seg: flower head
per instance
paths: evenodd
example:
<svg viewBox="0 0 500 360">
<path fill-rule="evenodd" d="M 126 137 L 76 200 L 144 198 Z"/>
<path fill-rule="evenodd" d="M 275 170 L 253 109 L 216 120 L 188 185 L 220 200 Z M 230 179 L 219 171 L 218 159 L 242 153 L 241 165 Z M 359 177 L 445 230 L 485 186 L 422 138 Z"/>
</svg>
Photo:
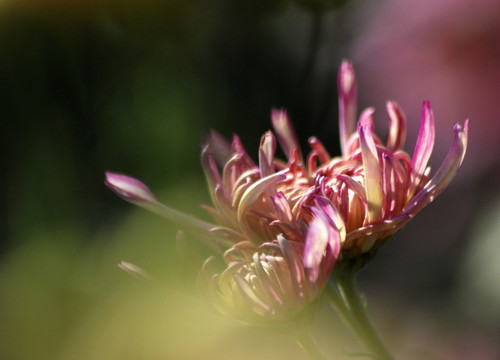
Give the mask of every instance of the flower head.
<svg viewBox="0 0 500 360">
<path fill-rule="evenodd" d="M 433 148 L 435 135 L 434 126 L 434 116 L 429 102 L 423 102 L 419 133 L 412 157 L 403 150 L 406 133 L 406 122 L 404 114 L 397 104 L 391 101 L 386 104 L 390 123 L 389 132 L 384 142 L 374 133 L 373 109 L 369 108 L 362 112 L 357 127 L 354 118 L 356 110 L 355 90 L 356 86 L 356 78 L 351 64 L 345 61 L 341 65 L 339 76 L 340 131 L 343 156 L 330 159 L 326 154 L 322 154 L 322 148 L 317 145 L 309 156 L 309 174 L 322 189 L 323 193 L 339 209 L 347 228 L 347 236 L 342 248 L 342 255 L 348 258 L 357 256 L 377 247 L 398 230 L 442 192 L 454 177 L 464 158 L 468 135 L 468 120 L 462 125 L 456 124 L 454 128 L 454 139 L 448 154 L 438 171 L 433 174 L 428 163 Z"/>
<path fill-rule="evenodd" d="M 292 124 L 284 110 L 272 110 L 271 117 L 274 132 L 266 131 L 261 140 L 256 164 L 247 153 L 237 135 L 229 142 L 215 132 L 211 133 L 202 151 L 201 159 L 213 205 L 205 207 L 216 223 L 211 224 L 180 213 L 158 202 L 147 186 L 135 179 L 107 172 L 106 185 L 127 200 L 154 211 L 172 220 L 210 236 L 215 254 L 205 261 L 199 276 L 198 286 L 201 292 L 219 311 L 250 323 L 281 323 L 301 318 L 318 299 L 334 267 L 371 253 L 429 203 L 448 185 L 461 165 L 466 149 L 469 122 L 454 127 L 455 137 L 449 153 L 436 173 L 432 174 L 428 163 L 434 143 L 434 118 L 429 102 L 424 102 L 418 138 L 412 157 L 403 150 L 406 129 L 405 116 L 394 101 L 386 103 L 391 126 L 386 141 L 381 141 L 374 132 L 373 109 L 369 108 L 362 113 L 356 126 L 356 78 L 351 63 L 342 62 L 338 79 L 339 95 L 341 156 L 331 157 L 319 140 L 313 137 L 309 141 L 312 149 L 304 162 Z M 277 142 L 282 148 L 288 160 L 284 161 L 275 158 Z"/>
</svg>

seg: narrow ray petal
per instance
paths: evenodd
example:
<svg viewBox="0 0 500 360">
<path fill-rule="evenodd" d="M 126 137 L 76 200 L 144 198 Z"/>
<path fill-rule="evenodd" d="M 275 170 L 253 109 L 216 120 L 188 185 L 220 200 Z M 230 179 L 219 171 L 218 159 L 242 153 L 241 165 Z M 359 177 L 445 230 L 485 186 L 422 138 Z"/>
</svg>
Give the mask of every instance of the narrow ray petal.
<svg viewBox="0 0 500 360">
<path fill-rule="evenodd" d="M 371 223 L 379 221 L 382 215 L 381 211 L 383 202 L 382 183 L 382 174 L 377 151 L 372 132 L 371 117 L 373 110 L 369 109 L 365 115 L 361 117 L 360 123 L 358 125 L 358 131 L 360 142 L 364 171 L 366 196 L 368 200 L 368 209 L 369 213 L 368 220 Z"/>
<path fill-rule="evenodd" d="M 339 70 L 338 77 L 339 109 L 339 125 L 341 144 L 342 154 L 346 155 L 348 139 L 355 131 L 357 104 L 357 88 L 355 72 L 351 63 L 346 60 L 343 60 Z"/>
<path fill-rule="evenodd" d="M 291 222 L 293 217 L 293 215 L 289 204 L 288 201 L 285 196 L 282 192 L 279 192 L 271 196 L 271 199 L 275 208 L 277 216 L 277 219 L 284 222 Z"/>
<path fill-rule="evenodd" d="M 406 136 L 406 122 L 405 115 L 396 103 L 392 101 L 388 101 L 386 105 L 390 121 L 389 133 L 387 140 L 387 148 L 392 151 L 398 150 L 402 148 L 404 144 Z"/>
<path fill-rule="evenodd" d="M 248 281 L 244 279 L 241 275 L 235 273 L 234 279 L 238 285 L 242 295 L 246 298 L 251 308 L 256 312 L 262 315 L 268 312 L 272 312 L 273 309 L 260 298 L 256 293 L 253 288 Z"/>
<path fill-rule="evenodd" d="M 292 150 L 295 149 L 300 152 L 300 147 L 293 127 L 286 112 L 287 111 L 273 109 L 271 113 L 271 118 L 273 127 L 277 135 L 280 144 L 284 152 L 286 157 L 290 156 Z"/>
<path fill-rule="evenodd" d="M 315 137 L 311 137 L 309 140 L 309 143 L 311 147 L 317 155 L 319 160 L 321 164 L 325 164 L 331 161 L 331 157 L 330 155 L 324 147 L 322 143 Z"/>
<path fill-rule="evenodd" d="M 435 128 L 433 111 L 429 102 L 425 101 L 422 106 L 421 123 L 419 132 L 413 155 L 411 167 L 412 167 L 412 177 L 420 177 L 424 172 L 433 149 L 435 136 Z"/>
<path fill-rule="evenodd" d="M 273 161 L 276 148 L 276 142 L 273 133 L 269 131 L 264 134 L 261 140 L 259 151 L 259 166 L 261 174 L 261 177 L 265 177 L 274 173 L 274 166 Z"/>
<path fill-rule="evenodd" d="M 216 161 L 219 166 L 223 166 L 231 157 L 233 153 L 230 143 L 221 135 L 215 130 L 211 130 L 207 142 L 207 144 L 211 152 L 214 156 Z"/>
<path fill-rule="evenodd" d="M 403 212 L 411 214 L 412 216 L 419 212 L 424 207 L 431 202 L 445 189 L 454 177 L 461 165 L 465 155 L 468 139 L 468 120 L 466 120 L 463 127 L 456 123 L 454 130 L 455 134 L 453 143 L 445 159 L 440 167 L 429 182 L 424 187 L 420 192 L 416 194 L 412 200 L 407 204 L 403 210 Z"/>
<path fill-rule="evenodd" d="M 301 264 L 297 256 L 289 241 L 282 236 L 278 235 L 278 241 L 279 245 L 290 272 L 291 278 L 291 283 L 293 288 L 296 295 L 300 295 L 300 282 L 302 281 L 302 277 Z"/>
<path fill-rule="evenodd" d="M 248 208 L 256 199 L 267 187 L 277 183 L 278 182 L 285 179 L 286 175 L 281 172 L 279 172 L 267 177 L 260 180 L 248 187 L 242 196 L 237 208 L 237 216 L 240 222 L 244 213 Z"/>
</svg>

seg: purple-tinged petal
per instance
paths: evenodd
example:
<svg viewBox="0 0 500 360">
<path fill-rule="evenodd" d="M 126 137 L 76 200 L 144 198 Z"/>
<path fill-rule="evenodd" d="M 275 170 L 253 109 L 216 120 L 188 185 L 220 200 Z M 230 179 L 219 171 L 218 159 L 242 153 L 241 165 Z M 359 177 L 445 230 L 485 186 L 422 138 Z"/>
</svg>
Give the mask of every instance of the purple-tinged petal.
<svg viewBox="0 0 500 360">
<path fill-rule="evenodd" d="M 360 122 L 358 125 L 358 133 L 360 141 L 364 171 L 366 196 L 368 201 L 368 221 L 371 223 L 379 221 L 382 215 L 383 196 L 382 187 L 382 175 L 381 168 L 375 143 L 372 132 L 372 121 L 371 117 L 374 109 L 366 109 L 361 118 Z"/>
<path fill-rule="evenodd" d="M 264 134 L 261 140 L 259 151 L 259 166 L 262 178 L 272 174 L 275 171 L 273 163 L 275 153 L 276 149 L 276 142 L 273 133 L 269 131 Z"/>
<path fill-rule="evenodd" d="M 268 187 L 273 185 L 280 181 L 285 180 L 286 176 L 283 172 L 279 172 L 261 179 L 248 187 L 243 194 L 238 204 L 233 203 L 233 207 L 237 205 L 237 215 L 238 221 L 241 221 L 245 212 L 262 192 L 264 192 Z"/>
<path fill-rule="evenodd" d="M 304 295 L 301 291 L 301 285 L 303 277 L 303 268 L 295 251 L 289 241 L 281 235 L 278 235 L 278 242 L 284 258 L 287 264 L 291 277 L 291 284 L 293 289 L 293 293 L 301 297 Z"/>
<path fill-rule="evenodd" d="M 389 133 L 387 140 L 387 148 L 392 151 L 398 150 L 402 148 L 404 144 L 406 136 L 406 121 L 405 116 L 403 112 L 395 102 L 389 101 L 386 105 L 390 121 Z"/>
<path fill-rule="evenodd" d="M 309 143 L 311 147 L 317 155 L 320 163 L 323 164 L 329 163 L 331 161 L 331 157 L 320 141 L 315 137 L 311 137 L 309 140 Z"/>
<path fill-rule="evenodd" d="M 234 134 L 233 136 L 231 145 L 234 153 L 239 154 L 246 154 L 246 152 L 241 140 L 238 135 Z"/>
<path fill-rule="evenodd" d="M 435 199 L 449 184 L 455 176 L 463 161 L 467 147 L 468 137 L 468 126 L 469 120 L 466 120 L 463 127 L 457 123 L 454 127 L 455 136 L 451 147 L 445 159 L 440 167 L 429 182 L 424 186 L 403 209 L 403 213 L 407 213 L 413 216 L 417 213 L 424 207 Z"/>
<path fill-rule="evenodd" d="M 281 191 L 271 196 L 272 201 L 277 215 L 277 219 L 286 223 L 292 222 L 293 216 L 290 206 L 286 197 Z"/>
<path fill-rule="evenodd" d="M 330 232 L 332 231 L 326 218 L 324 217 L 316 217 L 311 223 L 305 240 L 304 255 L 304 267 L 309 270 L 309 281 L 313 283 L 318 279 L 320 270 L 320 265 L 326 254 L 327 247 L 330 242 Z"/>
<path fill-rule="evenodd" d="M 352 64 L 345 59 L 341 64 L 338 75 L 339 110 L 339 118 L 340 136 L 342 153 L 345 157 L 347 154 L 347 143 L 349 138 L 355 131 L 357 104 L 357 86 L 355 73 Z"/>
<path fill-rule="evenodd" d="M 345 230 L 342 219 L 330 201 L 319 196 L 316 200 L 316 207 L 312 208 L 315 217 L 310 224 L 305 241 L 303 260 L 304 266 L 308 271 L 308 280 L 313 283 L 317 281 L 322 270 L 330 272 L 340 252 L 340 248 L 345 236 Z M 322 263 L 326 258 L 329 249 L 331 254 L 328 258 L 329 263 L 322 267 Z M 326 278 L 330 274 L 321 274 Z"/>
<path fill-rule="evenodd" d="M 286 111 L 273 109 L 271 113 L 271 118 L 273 127 L 277 135 L 280 144 L 284 152 L 286 157 L 289 158 L 291 153 L 295 149 L 300 153 L 300 147 L 294 129 L 288 116 Z"/>
<path fill-rule="evenodd" d="M 228 141 L 221 135 L 215 130 L 211 130 L 207 142 L 206 146 L 208 146 L 210 151 L 213 155 L 218 165 L 222 167 L 231 157 L 233 155 L 233 151 L 230 142 Z"/>
<path fill-rule="evenodd" d="M 340 252 L 340 247 L 346 236 L 346 231 L 342 217 L 330 200 L 321 196 L 315 196 L 315 206 L 311 208 L 314 218 L 310 225 L 306 236 L 304 250 L 304 267 L 308 269 L 308 280 L 311 282 L 316 282 L 321 272 L 327 271 L 330 272 Z M 328 263 L 322 266 L 323 261 L 328 261 Z M 329 274 L 323 274 L 327 278 Z M 330 250 L 327 258 L 328 249 Z"/>
<path fill-rule="evenodd" d="M 106 186 L 127 201 L 140 205 L 143 203 L 157 203 L 156 199 L 149 187 L 140 181 L 132 177 L 126 175 L 109 172 L 105 173 L 106 178 L 104 182 Z"/>
<path fill-rule="evenodd" d="M 335 229 L 339 234 L 342 242 L 345 237 L 346 231 L 344 221 L 339 211 L 329 199 L 322 196 L 315 196 L 314 198 L 316 206 L 312 210 L 315 215 L 321 214 L 325 214 L 327 218 L 332 224 L 335 228 Z M 334 251 L 334 248 L 331 249 Z"/>
<path fill-rule="evenodd" d="M 206 178 L 212 200 L 214 202 L 215 189 L 218 185 L 221 186 L 221 179 L 219 171 L 217 167 L 216 161 L 213 154 L 211 152 L 210 147 L 211 146 L 207 145 L 202 148 L 201 159 L 202 167 Z M 228 196 L 225 193 L 224 196 Z"/>
<path fill-rule="evenodd" d="M 419 178 L 424 172 L 433 149 L 435 136 L 435 128 L 433 111 L 429 102 L 425 100 L 423 103 L 420 128 L 412 159 L 411 167 L 412 169 L 412 181 Z"/>
</svg>

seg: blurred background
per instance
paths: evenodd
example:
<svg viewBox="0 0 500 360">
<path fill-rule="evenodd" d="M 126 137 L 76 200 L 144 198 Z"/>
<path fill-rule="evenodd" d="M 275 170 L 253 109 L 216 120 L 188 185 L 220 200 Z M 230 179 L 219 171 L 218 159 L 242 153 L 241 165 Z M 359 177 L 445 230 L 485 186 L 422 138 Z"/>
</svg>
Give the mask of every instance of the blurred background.
<svg viewBox="0 0 500 360">
<path fill-rule="evenodd" d="M 377 327 L 398 359 L 500 359 L 500 190 L 500 116 L 498 105 L 500 88 L 500 3 L 493 0 L 352 1 L 346 0 L 212 0 L 81 0 L 68 2 L 55 0 L 17 1 L 0 1 L 0 107 L 2 144 L 0 181 L 4 200 L 0 204 L 0 358 L 8 360 L 55 359 L 262 359 L 273 358 L 306 359 L 291 338 L 246 327 L 216 315 L 192 294 L 197 270 L 176 254 L 176 226 L 120 200 L 102 185 L 106 170 L 131 174 L 149 184 L 163 202 L 185 212 L 207 218 L 199 204 L 210 202 L 199 162 L 200 143 L 212 127 L 227 137 L 237 132 L 251 155 L 256 159 L 260 136 L 270 128 L 270 109 L 287 108 L 305 150 L 308 136 L 317 135 L 333 154 L 339 154 L 336 73 L 342 58 L 351 58 L 357 71 L 360 109 L 374 105 L 377 131 L 383 137 L 387 129 L 386 100 L 396 100 L 406 112 L 408 123 L 407 151 L 413 151 L 423 99 L 432 101 L 438 130 L 432 164 L 438 167 L 451 145 L 453 124 L 470 118 L 470 141 L 464 165 L 450 187 L 381 249 L 375 260 L 358 275 Z M 349 358 L 361 347 L 327 306 L 320 309 L 313 330 L 322 349 L 336 359 Z M 161 286 L 141 282 L 116 267 L 122 259 L 140 265 L 167 285 Z"/>
</svg>

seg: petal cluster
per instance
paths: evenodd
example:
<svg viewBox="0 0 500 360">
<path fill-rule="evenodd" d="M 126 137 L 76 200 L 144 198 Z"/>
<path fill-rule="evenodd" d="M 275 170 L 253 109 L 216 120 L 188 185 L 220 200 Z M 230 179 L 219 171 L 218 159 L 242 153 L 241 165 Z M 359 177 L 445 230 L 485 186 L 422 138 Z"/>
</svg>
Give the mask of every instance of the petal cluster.
<svg viewBox="0 0 500 360">
<path fill-rule="evenodd" d="M 372 107 L 364 110 L 357 121 L 357 81 L 352 65 L 344 60 L 338 75 L 340 140 L 342 155 L 332 158 L 318 138 L 309 138 L 311 152 L 304 158 L 299 147 L 296 135 L 287 113 L 281 110 L 272 110 L 271 117 L 273 129 L 262 136 L 256 162 L 248 155 L 237 135 L 229 142 L 216 132 L 212 132 L 202 150 L 201 159 L 213 205 L 204 207 L 215 220 L 212 224 L 187 216 L 158 202 L 147 186 L 135 179 L 119 174 L 107 173 L 106 185 L 127 200 L 149 209 L 183 225 L 209 235 L 215 254 L 204 262 L 198 282 L 199 290 L 220 312 L 250 323 L 281 323 L 301 318 L 317 301 L 334 267 L 371 253 L 444 190 L 456 174 L 464 158 L 468 135 L 468 121 L 455 125 L 453 143 L 440 168 L 433 174 L 428 164 L 435 140 L 434 116 L 429 102 L 423 102 L 420 130 L 412 156 L 403 150 L 406 134 L 406 120 L 403 112 L 395 102 L 387 102 L 387 111 L 390 124 L 387 137 L 384 142 L 375 134 Z M 275 156 L 278 143 L 286 156 L 286 160 L 279 160 Z"/>
<path fill-rule="evenodd" d="M 200 273 L 199 288 L 220 312 L 251 323 L 262 322 L 272 323 L 294 320 L 306 314 L 319 297 L 331 273 L 346 235 L 344 223 L 336 207 L 313 187 L 301 160 L 296 138 L 285 112 L 273 111 L 272 119 L 279 143 L 291 155 L 288 164 L 275 159 L 276 137 L 271 131 L 263 135 L 258 154 L 259 163 L 254 163 L 244 149 L 238 137 L 234 136 L 231 143 L 227 142 L 217 133 L 213 132 L 202 152 L 202 162 L 214 206 L 205 208 L 219 225 L 210 230 L 211 235 L 226 239 L 227 245 L 222 257 L 222 265 L 217 266 L 215 257 L 207 260 Z"/>
<path fill-rule="evenodd" d="M 342 254 L 345 259 L 365 253 L 378 246 L 398 230 L 445 189 L 455 175 L 461 164 L 465 155 L 468 135 L 468 120 L 462 125 L 456 124 L 454 128 L 454 139 L 448 154 L 439 169 L 433 174 L 428 164 L 434 144 L 435 138 L 434 116 L 429 101 L 423 103 L 418 137 L 411 157 L 403 148 L 406 135 L 406 121 L 404 113 L 394 101 L 387 102 L 387 112 L 389 119 L 389 132 L 384 142 L 375 134 L 373 118 L 374 109 L 370 108 L 363 111 L 356 126 L 356 100 L 352 90 L 356 88 L 356 78 L 351 64 L 343 61 L 339 74 L 339 88 L 340 128 L 342 156 L 330 158 L 317 147 L 309 156 L 309 175 L 323 188 L 323 194 L 339 209 L 347 228 L 346 240 L 342 248 Z"/>
</svg>

